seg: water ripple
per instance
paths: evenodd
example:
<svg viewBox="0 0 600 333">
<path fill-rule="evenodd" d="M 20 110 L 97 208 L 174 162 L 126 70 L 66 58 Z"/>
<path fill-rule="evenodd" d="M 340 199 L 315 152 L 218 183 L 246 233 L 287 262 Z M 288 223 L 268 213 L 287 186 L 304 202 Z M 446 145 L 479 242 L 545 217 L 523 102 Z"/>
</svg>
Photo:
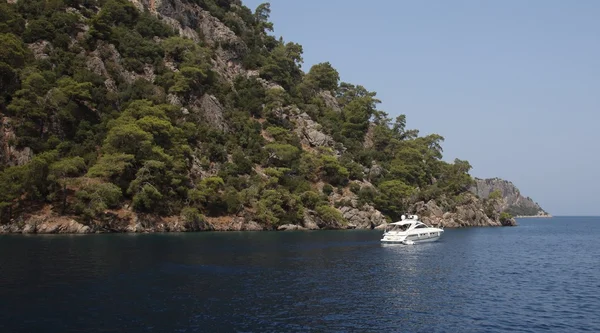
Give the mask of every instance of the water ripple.
<svg viewBox="0 0 600 333">
<path fill-rule="evenodd" d="M 283 332 L 356 332 L 371 331 L 442 332 L 600 332 L 600 267 L 597 263 L 600 253 L 600 219 L 557 218 L 549 220 L 522 220 L 518 228 L 492 228 L 448 230 L 439 242 L 409 246 L 379 244 L 380 232 L 372 231 L 261 233 L 214 233 L 155 235 L 95 235 L 88 237 L 34 237 L 0 236 L 0 309 L 0 332 L 7 332 Z"/>
</svg>

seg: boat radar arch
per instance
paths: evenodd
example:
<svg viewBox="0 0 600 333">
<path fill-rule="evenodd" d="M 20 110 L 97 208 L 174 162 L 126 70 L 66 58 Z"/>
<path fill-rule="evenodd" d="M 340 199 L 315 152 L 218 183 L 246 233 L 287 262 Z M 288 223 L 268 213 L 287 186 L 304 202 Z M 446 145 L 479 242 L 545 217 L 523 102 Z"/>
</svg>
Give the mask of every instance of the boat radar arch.
<svg viewBox="0 0 600 333">
<path fill-rule="evenodd" d="M 418 220 L 418 216 L 416 215 L 411 215 L 405 216 L 407 215 L 402 215 L 401 218 L 401 220 L 407 220 L 405 219 L 412 220 Z"/>
</svg>

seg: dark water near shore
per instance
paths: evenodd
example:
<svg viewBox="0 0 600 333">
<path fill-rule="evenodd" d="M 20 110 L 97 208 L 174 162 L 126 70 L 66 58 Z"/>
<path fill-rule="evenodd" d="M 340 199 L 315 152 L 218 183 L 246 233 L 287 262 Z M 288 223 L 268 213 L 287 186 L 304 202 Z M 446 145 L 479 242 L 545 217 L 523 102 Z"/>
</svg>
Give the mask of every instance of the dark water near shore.
<svg viewBox="0 0 600 333">
<path fill-rule="evenodd" d="M 119 235 L 26 236 L 16 235 L 0 236 L 0 332 L 330 332 L 388 331 L 402 332 L 600 332 L 600 218 L 582 217 L 563 217 L 548 219 L 520 219 L 518 228 L 492 228 L 448 229 L 439 242 L 409 246 L 380 244 L 381 231 L 268 232 Z"/>
</svg>

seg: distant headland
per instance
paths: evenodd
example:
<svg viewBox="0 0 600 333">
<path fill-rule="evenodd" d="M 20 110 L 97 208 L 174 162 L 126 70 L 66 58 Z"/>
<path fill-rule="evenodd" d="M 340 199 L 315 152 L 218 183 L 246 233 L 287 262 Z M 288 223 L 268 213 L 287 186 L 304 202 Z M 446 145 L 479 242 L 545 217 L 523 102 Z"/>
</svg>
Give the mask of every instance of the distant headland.
<svg viewBox="0 0 600 333">
<path fill-rule="evenodd" d="M 506 212 L 517 218 L 549 218 L 553 217 L 543 209 L 539 204 L 529 197 L 523 196 L 520 191 L 512 182 L 498 178 L 491 178 L 485 179 L 475 178 L 475 182 L 470 191 L 483 199 L 496 196 L 500 196 L 502 200 L 501 210 Z"/>
</svg>

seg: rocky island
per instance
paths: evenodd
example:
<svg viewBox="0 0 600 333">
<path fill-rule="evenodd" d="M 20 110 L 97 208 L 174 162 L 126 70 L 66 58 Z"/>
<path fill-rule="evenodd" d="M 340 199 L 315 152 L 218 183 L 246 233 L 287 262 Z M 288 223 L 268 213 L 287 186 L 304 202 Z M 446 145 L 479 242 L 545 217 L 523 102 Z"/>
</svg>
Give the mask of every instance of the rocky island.
<svg viewBox="0 0 600 333">
<path fill-rule="evenodd" d="M 251 11 L 238 0 L 27 0 L 0 1 L 0 38 L 4 47 L 0 50 L 0 119 L 0 233 L 65 233 L 328 229 L 377 228 L 407 212 L 421 215 L 424 222 L 449 227 L 516 225 L 510 213 L 531 212 L 517 209 L 525 200 L 493 196 L 469 174 L 471 166 L 466 160 L 442 161 L 442 136 L 435 134 L 421 136 L 416 129 L 408 129 L 404 114 L 393 118 L 377 108 L 376 93 L 358 85 L 340 81 L 338 71 L 327 61 L 302 71 L 302 45 L 274 37 L 268 2 Z"/>
</svg>

